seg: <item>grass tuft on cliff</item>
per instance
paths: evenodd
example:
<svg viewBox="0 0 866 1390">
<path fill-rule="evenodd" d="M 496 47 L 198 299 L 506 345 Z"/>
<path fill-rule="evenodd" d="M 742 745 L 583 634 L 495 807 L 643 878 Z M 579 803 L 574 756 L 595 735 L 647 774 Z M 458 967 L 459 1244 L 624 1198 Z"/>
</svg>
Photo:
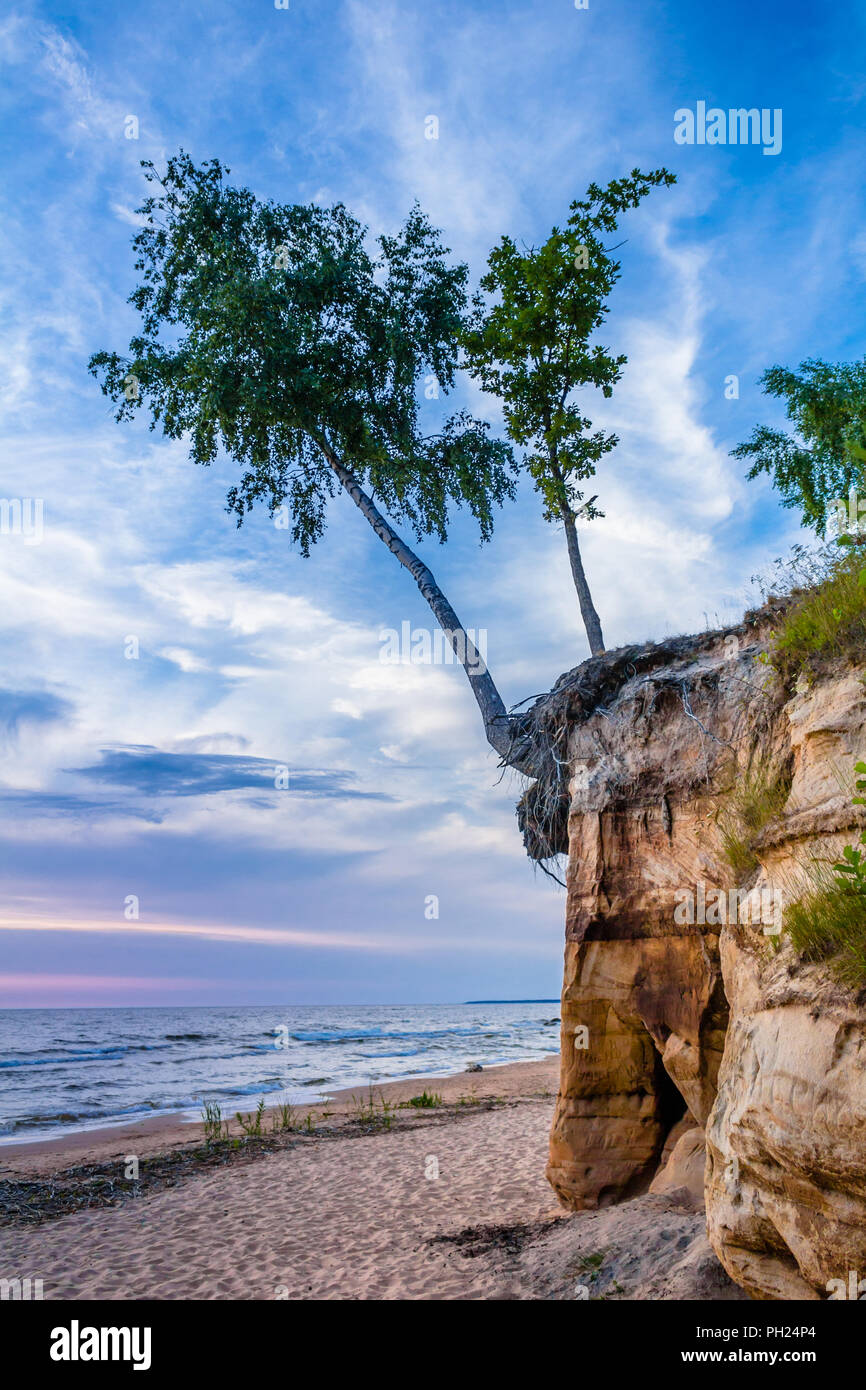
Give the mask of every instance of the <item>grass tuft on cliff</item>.
<svg viewBox="0 0 866 1390">
<path fill-rule="evenodd" d="M 785 910 L 785 928 L 795 948 L 808 961 L 827 961 L 832 973 L 840 982 L 852 988 L 859 988 L 866 983 L 866 897 L 854 884 L 841 881 L 828 862 L 815 860 L 810 874 L 811 882 L 805 893 Z"/>
<path fill-rule="evenodd" d="M 807 567 L 806 577 L 812 580 L 808 587 L 792 589 L 792 600 L 775 634 L 766 662 L 774 667 L 783 679 L 791 679 L 801 672 L 811 670 L 818 659 L 845 657 L 861 658 L 866 644 L 866 548 L 862 537 L 844 547 L 831 547 L 818 557 L 796 557 L 791 572 L 802 574 Z"/>
<path fill-rule="evenodd" d="M 866 829 L 859 836 L 859 846 L 845 845 L 836 860 L 814 858 L 811 863 L 808 889 L 788 910 L 786 924 L 792 943 L 808 959 L 829 959 L 831 970 L 840 981 L 855 988 L 866 985 L 866 845 Z M 857 761 L 853 767 L 857 776 L 852 804 L 859 807 L 866 806 L 866 761 Z"/>
<path fill-rule="evenodd" d="M 759 861 L 754 849 L 759 834 L 772 820 L 782 814 L 790 792 L 792 771 L 786 767 L 780 767 L 767 757 L 757 759 L 744 773 L 737 767 L 733 768 L 732 783 L 717 813 L 717 822 L 724 856 L 739 883 L 758 867 Z"/>
</svg>

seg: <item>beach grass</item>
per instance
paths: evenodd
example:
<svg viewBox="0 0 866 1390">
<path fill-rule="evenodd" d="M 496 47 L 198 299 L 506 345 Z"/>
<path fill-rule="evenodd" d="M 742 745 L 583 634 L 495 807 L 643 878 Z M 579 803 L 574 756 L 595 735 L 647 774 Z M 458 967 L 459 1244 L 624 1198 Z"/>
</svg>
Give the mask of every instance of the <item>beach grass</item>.
<svg viewBox="0 0 866 1390">
<path fill-rule="evenodd" d="M 400 1108 L 430 1109 L 440 1107 L 443 1103 L 441 1094 L 433 1092 L 428 1092 L 426 1088 L 421 1094 L 400 1103 Z"/>
</svg>

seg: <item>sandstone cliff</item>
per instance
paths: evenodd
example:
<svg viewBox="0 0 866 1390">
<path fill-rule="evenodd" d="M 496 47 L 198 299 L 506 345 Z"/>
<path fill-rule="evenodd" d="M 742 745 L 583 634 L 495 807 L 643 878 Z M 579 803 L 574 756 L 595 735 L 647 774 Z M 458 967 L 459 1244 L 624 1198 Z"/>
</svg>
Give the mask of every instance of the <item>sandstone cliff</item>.
<svg viewBox="0 0 866 1390">
<path fill-rule="evenodd" d="M 831 669 L 789 690 L 761 662 L 774 614 L 765 610 L 728 631 L 611 653 L 571 672 L 532 710 L 536 740 L 550 749 L 549 771 L 525 795 L 518 811 L 527 847 L 535 857 L 567 853 L 567 898 L 560 1093 L 550 1139 L 549 1179 L 566 1207 L 601 1208 L 643 1191 L 700 1190 L 704 1132 L 707 1138 L 705 1185 L 709 1241 L 730 1275 L 755 1298 L 827 1297 L 827 1282 L 866 1267 L 866 999 L 833 983 L 825 965 L 803 965 L 779 929 L 778 895 L 796 893 L 809 853 L 850 842 L 858 818 L 844 777 L 866 749 L 866 692 L 856 669 Z M 774 813 L 737 853 L 731 853 L 729 808 L 742 786 L 769 767 L 782 790 Z"/>
</svg>

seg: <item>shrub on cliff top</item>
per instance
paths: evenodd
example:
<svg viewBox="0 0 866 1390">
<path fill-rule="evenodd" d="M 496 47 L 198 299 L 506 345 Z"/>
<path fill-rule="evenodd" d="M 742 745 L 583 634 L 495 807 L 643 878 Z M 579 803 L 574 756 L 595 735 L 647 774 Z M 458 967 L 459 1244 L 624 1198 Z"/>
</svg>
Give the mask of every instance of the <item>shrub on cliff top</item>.
<svg viewBox="0 0 866 1390">
<path fill-rule="evenodd" d="M 822 582 L 796 599 L 786 615 L 774 639 L 770 660 L 783 676 L 811 664 L 814 657 L 861 656 L 866 642 L 866 569 L 862 547 L 858 545 L 845 550 Z"/>
<path fill-rule="evenodd" d="M 767 659 L 785 677 L 812 663 L 815 657 L 853 654 L 861 649 L 866 635 L 866 556 L 858 496 L 866 489 L 866 359 L 851 363 L 827 363 L 819 359 L 806 359 L 795 371 L 776 365 L 765 371 L 760 381 L 766 394 L 783 401 L 793 429 L 789 433 L 765 426 L 756 427 L 750 439 L 733 449 L 733 456 L 751 460 L 749 479 L 770 476 L 784 506 L 799 508 L 803 525 L 812 527 L 820 538 L 835 531 L 846 551 L 841 557 L 835 546 L 811 556 L 801 547 L 795 547 L 794 571 L 805 558 L 807 569 L 824 568 L 824 572 L 806 579 L 807 593 L 796 595 Z"/>
<path fill-rule="evenodd" d="M 792 434 L 766 426 L 757 426 L 749 440 L 733 449 L 733 456 L 750 460 L 749 480 L 767 474 L 780 494 L 782 506 L 801 509 L 802 525 L 812 527 L 822 537 L 839 499 L 863 488 L 866 459 L 866 359 L 850 363 L 827 363 L 820 359 L 807 359 L 794 370 L 775 365 L 764 372 L 760 380 L 765 393 L 784 402 L 787 415 L 794 427 Z"/>
<path fill-rule="evenodd" d="M 765 574 L 752 577 L 759 584 L 766 601 L 779 601 L 781 615 L 768 650 L 757 659 L 774 668 L 785 681 L 791 681 L 799 672 L 812 670 L 821 660 L 837 658 L 861 659 L 866 645 L 866 536 L 847 537 L 845 544 L 830 544 L 816 550 L 797 545 L 788 560 L 776 559 L 770 578 Z"/>
</svg>

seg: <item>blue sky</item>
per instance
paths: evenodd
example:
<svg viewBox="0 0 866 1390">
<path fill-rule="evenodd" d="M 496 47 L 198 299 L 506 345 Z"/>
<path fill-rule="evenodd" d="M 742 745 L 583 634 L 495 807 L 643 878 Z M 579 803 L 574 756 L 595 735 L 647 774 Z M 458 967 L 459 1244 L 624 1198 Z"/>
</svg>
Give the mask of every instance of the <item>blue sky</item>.
<svg viewBox="0 0 866 1390">
<path fill-rule="evenodd" d="M 588 412 L 622 438 L 597 479 L 604 518 L 583 531 L 586 566 L 610 646 L 734 618 L 753 595 L 748 579 L 799 537 L 767 486 L 746 483 L 728 449 L 778 412 L 761 397 L 756 379 L 769 363 L 859 356 L 866 283 L 863 5 L 611 0 L 479 3 L 301 0 L 159 4 L 18 5 L 0 23 L 4 205 L 0 228 L 2 497 L 42 499 L 41 543 L 1 534 L 0 827 L 0 1005 L 238 1002 L 413 1002 L 559 993 L 564 895 L 525 860 L 512 813 L 520 779 L 499 777 L 463 676 L 455 667 L 382 664 L 381 630 L 430 624 L 421 599 L 345 497 L 334 500 L 325 541 L 304 561 L 263 513 L 238 530 L 223 508 L 233 466 L 195 469 L 183 449 L 136 425 L 118 426 L 85 365 L 92 350 L 125 347 L 133 328 L 131 236 L 143 190 L 139 159 L 163 160 L 179 148 L 229 164 L 233 179 L 279 201 L 343 201 L 377 233 L 394 230 L 417 197 L 476 280 L 501 234 L 537 242 L 591 181 L 666 164 L 680 179 L 627 218 L 622 270 L 604 340 L 630 360 L 613 400 Z M 466 625 L 486 629 L 489 666 L 508 703 L 537 694 L 586 655 L 561 534 L 543 521 L 534 496 L 522 492 L 483 549 L 467 521 L 423 552 Z M 676 145 L 674 111 L 697 105 L 782 109 L 783 147 Z M 497 404 L 464 382 L 459 399 L 498 425 Z M 289 767 L 289 790 L 274 789 L 272 770 Z M 439 140 L 424 139 L 427 116 L 439 117 Z M 724 398 L 728 375 L 739 376 L 739 399 Z M 439 918 L 424 916 L 429 896 L 439 897 Z"/>
</svg>

